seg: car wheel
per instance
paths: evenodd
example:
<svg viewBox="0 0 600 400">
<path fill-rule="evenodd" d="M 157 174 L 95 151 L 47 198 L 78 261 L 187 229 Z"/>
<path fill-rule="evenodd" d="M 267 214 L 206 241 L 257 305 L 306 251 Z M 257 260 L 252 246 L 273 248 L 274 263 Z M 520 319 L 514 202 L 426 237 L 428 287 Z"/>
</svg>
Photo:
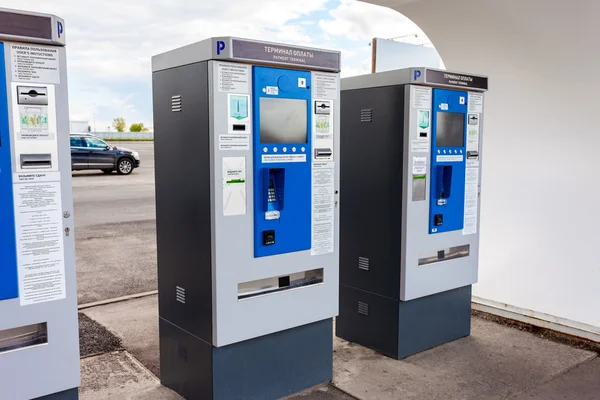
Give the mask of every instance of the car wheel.
<svg viewBox="0 0 600 400">
<path fill-rule="evenodd" d="M 111 174 L 113 171 L 113 169 L 103 169 L 102 172 L 106 174 Z"/>
<path fill-rule="evenodd" d="M 117 173 L 121 175 L 126 175 L 130 174 L 133 170 L 133 163 L 131 159 L 127 158 L 121 158 L 118 162 L 117 169 Z"/>
</svg>

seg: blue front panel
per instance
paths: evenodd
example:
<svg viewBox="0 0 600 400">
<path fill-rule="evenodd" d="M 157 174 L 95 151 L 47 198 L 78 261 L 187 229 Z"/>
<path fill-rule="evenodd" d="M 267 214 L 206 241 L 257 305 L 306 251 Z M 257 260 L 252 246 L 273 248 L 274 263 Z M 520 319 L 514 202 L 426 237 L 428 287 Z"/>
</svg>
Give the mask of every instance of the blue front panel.
<svg viewBox="0 0 600 400">
<path fill-rule="evenodd" d="M 432 148 L 430 199 L 430 207 L 429 230 L 430 234 L 454 231 L 463 229 L 464 219 L 465 181 L 466 155 L 466 129 L 467 125 L 468 97 L 467 92 L 443 89 L 433 89 Z"/>
<path fill-rule="evenodd" d="M 4 300 L 18 297 L 18 286 L 15 229 L 12 185 L 11 152 L 9 124 L 9 114 L 7 98 L 6 72 L 5 67 L 4 48 L 4 44 L 0 42 L 0 300 Z"/>
<path fill-rule="evenodd" d="M 311 137 L 310 133 L 311 119 L 311 72 L 263 67 L 253 67 L 254 181 L 254 238 L 255 258 L 310 249 L 311 245 Z"/>
</svg>

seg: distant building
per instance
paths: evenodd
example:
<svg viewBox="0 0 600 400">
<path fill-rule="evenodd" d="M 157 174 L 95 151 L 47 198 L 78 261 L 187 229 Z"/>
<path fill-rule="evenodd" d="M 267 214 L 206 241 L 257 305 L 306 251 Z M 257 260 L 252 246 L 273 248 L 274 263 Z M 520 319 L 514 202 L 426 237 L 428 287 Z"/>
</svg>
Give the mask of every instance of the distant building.
<svg viewBox="0 0 600 400">
<path fill-rule="evenodd" d="M 445 69 L 444 65 L 440 57 L 435 48 L 419 45 L 396 41 L 389 39 L 374 38 L 372 42 L 372 73 L 415 67 L 425 67 Z"/>
<path fill-rule="evenodd" d="M 88 121 L 70 121 L 70 132 L 73 133 L 87 133 L 91 132 L 91 128 Z"/>
</svg>

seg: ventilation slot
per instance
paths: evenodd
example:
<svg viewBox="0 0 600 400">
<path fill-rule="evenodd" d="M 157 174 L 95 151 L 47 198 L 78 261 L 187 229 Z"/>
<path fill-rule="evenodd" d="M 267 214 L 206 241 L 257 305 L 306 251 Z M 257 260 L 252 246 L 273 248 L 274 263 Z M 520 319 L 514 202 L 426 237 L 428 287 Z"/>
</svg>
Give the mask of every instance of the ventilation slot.
<svg viewBox="0 0 600 400">
<path fill-rule="evenodd" d="M 366 271 L 369 271 L 370 269 L 370 262 L 369 258 L 362 257 L 358 257 L 358 265 L 359 269 Z"/>
<path fill-rule="evenodd" d="M 188 359 L 188 354 L 186 345 L 178 344 L 177 349 L 179 358 L 183 359 L 186 363 Z"/>
<path fill-rule="evenodd" d="M 171 101 L 172 112 L 181 112 L 182 110 L 182 100 L 181 95 L 175 95 L 177 96 L 172 96 Z"/>
<path fill-rule="evenodd" d="M 181 303 L 184 304 L 186 303 L 186 291 L 184 288 L 177 286 L 176 289 L 176 300 Z"/>
<path fill-rule="evenodd" d="M 371 109 L 364 109 L 362 110 L 361 111 L 361 122 L 372 122 L 373 118 L 373 110 Z"/>
<path fill-rule="evenodd" d="M 369 306 L 367 303 L 359 302 L 358 303 L 358 313 L 362 315 L 368 316 L 369 314 Z"/>
</svg>

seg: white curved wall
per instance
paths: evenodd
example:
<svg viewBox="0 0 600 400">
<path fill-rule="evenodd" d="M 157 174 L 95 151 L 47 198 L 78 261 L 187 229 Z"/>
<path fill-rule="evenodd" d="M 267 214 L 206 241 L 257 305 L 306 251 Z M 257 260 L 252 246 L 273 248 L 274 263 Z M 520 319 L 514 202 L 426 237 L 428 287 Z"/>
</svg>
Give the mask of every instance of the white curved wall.
<svg viewBox="0 0 600 400">
<path fill-rule="evenodd" d="M 480 279 L 474 290 L 475 296 L 588 325 L 596 332 L 600 330 L 600 294 L 600 48 L 597 43 L 600 32 L 600 2 L 592 0 L 572 0 L 568 2 L 541 0 L 427 0 L 404 1 L 369 0 L 369 3 L 392 7 L 414 21 L 431 39 L 448 69 L 490 75 L 490 91 L 486 94 L 482 196 Z"/>
</svg>

